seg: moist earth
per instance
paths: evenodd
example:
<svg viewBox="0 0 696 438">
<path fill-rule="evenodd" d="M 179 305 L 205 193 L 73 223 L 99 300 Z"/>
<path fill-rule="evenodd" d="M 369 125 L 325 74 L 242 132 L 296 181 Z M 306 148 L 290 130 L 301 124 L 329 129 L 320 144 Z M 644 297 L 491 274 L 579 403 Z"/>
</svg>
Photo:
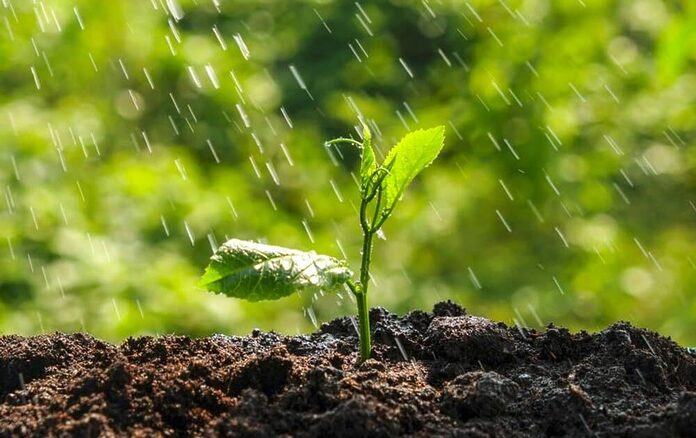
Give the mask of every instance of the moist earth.
<svg viewBox="0 0 696 438">
<path fill-rule="evenodd" d="M 322 325 L 318 332 L 300 337 L 255 331 L 245 337 L 219 335 L 198 339 L 176 336 L 130 338 L 117 347 L 82 333 L 0 337 L 0 436 L 271 436 L 372 437 L 404 435 L 481 437 L 598 436 L 639 437 L 696 436 L 696 358 L 674 341 L 621 321 L 596 334 L 576 333 L 551 325 L 542 331 L 509 326 L 467 313 L 453 302 L 438 303 L 431 314 L 417 310 L 401 317 L 376 307 L 370 313 L 374 344 L 372 359 L 358 363 L 358 339 L 353 321 L 348 316 Z"/>
</svg>

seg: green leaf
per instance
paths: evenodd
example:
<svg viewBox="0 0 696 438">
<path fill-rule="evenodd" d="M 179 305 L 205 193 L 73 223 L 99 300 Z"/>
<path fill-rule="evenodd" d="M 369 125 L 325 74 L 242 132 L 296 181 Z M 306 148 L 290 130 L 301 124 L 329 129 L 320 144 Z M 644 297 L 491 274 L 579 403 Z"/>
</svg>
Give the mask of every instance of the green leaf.
<svg viewBox="0 0 696 438">
<path fill-rule="evenodd" d="M 325 255 L 235 239 L 231 239 L 217 249 L 198 285 L 210 291 L 252 301 L 273 300 L 290 295 L 295 292 L 320 289 L 331 291 L 339 289 L 353 274 L 343 261 Z"/>
<path fill-rule="evenodd" d="M 371 133 L 367 125 L 363 125 L 363 144 L 361 156 L 360 174 L 361 178 L 361 187 L 363 194 L 369 193 L 370 189 L 369 185 L 373 174 L 377 167 L 374 151 L 372 147 L 372 138 Z"/>
<path fill-rule="evenodd" d="M 390 171 L 382 182 L 383 194 L 384 215 L 389 215 L 411 181 L 439 155 L 444 143 L 444 125 L 429 129 L 413 131 L 404 136 L 389 152 L 382 166 Z"/>
</svg>

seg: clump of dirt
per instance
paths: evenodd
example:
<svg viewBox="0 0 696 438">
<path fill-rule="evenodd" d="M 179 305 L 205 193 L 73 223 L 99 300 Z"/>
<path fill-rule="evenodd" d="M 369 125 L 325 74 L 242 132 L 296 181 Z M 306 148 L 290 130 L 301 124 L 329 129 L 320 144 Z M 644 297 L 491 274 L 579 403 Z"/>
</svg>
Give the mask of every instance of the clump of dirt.
<svg viewBox="0 0 696 438">
<path fill-rule="evenodd" d="M 416 310 L 402 317 L 374 308 L 370 315 L 375 341 L 373 358 L 361 364 L 357 360 L 358 339 L 352 321 L 347 317 L 324 324 L 318 332 L 307 336 L 285 336 L 257 331 L 246 337 L 215 336 L 199 339 L 177 336 L 131 338 L 117 347 L 83 334 L 56 334 L 26 338 L 15 336 L 0 337 L 0 436 L 276 436 L 280 435 L 339 437 L 412 435 L 417 436 L 624 436 L 629 437 L 696 436 L 696 358 L 674 342 L 655 333 L 620 322 L 597 334 L 576 333 L 552 325 L 542 332 L 514 327 L 467 314 L 461 307 L 449 302 L 436 305 L 432 314 Z"/>
</svg>

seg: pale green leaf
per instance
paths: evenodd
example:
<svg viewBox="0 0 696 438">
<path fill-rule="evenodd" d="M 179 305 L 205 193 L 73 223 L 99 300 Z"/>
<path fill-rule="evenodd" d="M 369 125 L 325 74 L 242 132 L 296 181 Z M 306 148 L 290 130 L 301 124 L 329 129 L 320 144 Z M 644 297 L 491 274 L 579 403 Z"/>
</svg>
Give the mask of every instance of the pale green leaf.
<svg viewBox="0 0 696 438">
<path fill-rule="evenodd" d="M 371 133 L 368 127 L 364 124 L 363 131 L 363 144 L 361 156 L 360 174 L 361 178 L 361 187 L 364 193 L 369 192 L 369 184 L 373 174 L 377 167 L 374 151 L 372 147 L 372 138 Z"/>
<path fill-rule="evenodd" d="M 390 214 L 396 203 L 401 197 L 403 192 L 416 175 L 433 162 L 440 152 L 444 143 L 444 125 L 429 129 L 413 131 L 404 136 L 388 153 L 383 165 L 389 172 L 382 184 L 383 190 L 383 202 L 385 214 Z"/>
<path fill-rule="evenodd" d="M 351 278 L 352 272 L 343 261 L 325 255 L 235 239 L 231 239 L 220 246 L 211 258 L 210 262 L 199 282 L 199 286 L 211 291 L 251 301 L 274 300 L 304 290 L 321 290 L 331 291 L 336 290 Z"/>
</svg>

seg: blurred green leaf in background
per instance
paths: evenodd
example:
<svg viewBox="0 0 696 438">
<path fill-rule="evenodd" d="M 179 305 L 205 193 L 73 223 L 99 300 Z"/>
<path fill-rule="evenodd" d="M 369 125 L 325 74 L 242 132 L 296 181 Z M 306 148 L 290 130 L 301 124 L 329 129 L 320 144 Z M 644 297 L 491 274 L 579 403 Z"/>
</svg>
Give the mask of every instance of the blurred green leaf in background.
<svg viewBox="0 0 696 438">
<path fill-rule="evenodd" d="M 253 304 L 202 293 L 195 284 L 214 248 L 229 238 L 268 242 L 358 261 L 361 235 L 355 221 L 360 151 L 348 145 L 326 148 L 323 141 L 348 134 L 358 140 L 363 120 L 371 127 L 377 161 L 406 131 L 444 124 L 447 140 L 440 162 L 419 177 L 384 230 L 386 240 L 377 246 L 372 303 L 401 313 L 451 298 L 475 313 L 537 328 L 552 321 L 578 329 L 598 329 L 620 318 L 655 329 L 683 343 L 696 343 L 696 173 L 696 74 L 696 2 L 660 0 L 490 0 L 405 2 L 167 0 L 103 2 L 80 0 L 0 1 L 0 328 L 4 334 L 83 330 L 113 341 L 132 335 L 174 332 L 183 334 L 246 333 L 253 327 L 292 333 L 310 331 L 315 324 L 353 311 L 347 295 L 294 295 L 281 301 Z"/>
</svg>

